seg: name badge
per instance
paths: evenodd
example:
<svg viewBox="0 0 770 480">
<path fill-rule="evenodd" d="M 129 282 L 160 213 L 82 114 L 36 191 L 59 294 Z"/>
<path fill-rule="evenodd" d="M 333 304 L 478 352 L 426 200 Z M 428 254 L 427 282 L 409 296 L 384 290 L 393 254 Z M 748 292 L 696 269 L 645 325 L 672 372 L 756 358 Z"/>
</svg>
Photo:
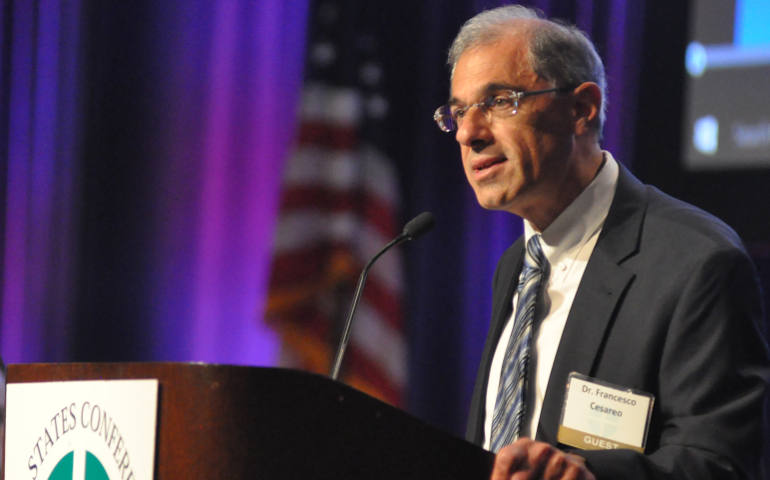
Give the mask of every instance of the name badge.
<svg viewBox="0 0 770 480">
<path fill-rule="evenodd" d="M 654 396 L 645 392 L 637 391 L 594 379 L 573 371 L 568 378 L 565 396 L 557 438 L 560 443 L 587 450 L 616 449 L 629 449 L 644 453 L 647 436 L 654 400 Z"/>
</svg>

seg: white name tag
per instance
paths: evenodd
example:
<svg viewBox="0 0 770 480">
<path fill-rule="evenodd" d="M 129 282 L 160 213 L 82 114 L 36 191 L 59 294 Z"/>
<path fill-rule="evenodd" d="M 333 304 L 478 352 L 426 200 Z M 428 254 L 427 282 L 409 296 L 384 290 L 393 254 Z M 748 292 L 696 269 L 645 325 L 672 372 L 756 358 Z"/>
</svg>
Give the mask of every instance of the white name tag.
<svg viewBox="0 0 770 480">
<path fill-rule="evenodd" d="M 654 399 L 653 395 L 600 381 L 573 371 L 568 378 L 567 386 L 557 438 L 559 442 L 586 450 L 615 449 L 621 448 L 644 452 Z"/>
</svg>

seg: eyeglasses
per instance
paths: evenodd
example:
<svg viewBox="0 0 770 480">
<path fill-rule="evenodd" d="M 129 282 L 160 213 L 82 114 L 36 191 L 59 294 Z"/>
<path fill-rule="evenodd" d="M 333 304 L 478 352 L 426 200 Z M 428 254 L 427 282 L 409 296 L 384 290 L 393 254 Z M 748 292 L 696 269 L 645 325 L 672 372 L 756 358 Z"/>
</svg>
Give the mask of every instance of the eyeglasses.
<svg viewBox="0 0 770 480">
<path fill-rule="evenodd" d="M 500 93 L 486 97 L 482 101 L 466 106 L 446 104 L 439 107 L 434 112 L 433 119 L 441 130 L 448 133 L 455 131 L 461 126 L 463 119 L 471 108 L 476 107 L 483 113 L 489 122 L 494 117 L 500 118 L 515 115 L 518 110 L 520 100 L 526 97 L 553 92 L 564 93 L 571 91 L 576 87 L 571 86 L 547 89 L 527 91 L 505 90 Z"/>
</svg>

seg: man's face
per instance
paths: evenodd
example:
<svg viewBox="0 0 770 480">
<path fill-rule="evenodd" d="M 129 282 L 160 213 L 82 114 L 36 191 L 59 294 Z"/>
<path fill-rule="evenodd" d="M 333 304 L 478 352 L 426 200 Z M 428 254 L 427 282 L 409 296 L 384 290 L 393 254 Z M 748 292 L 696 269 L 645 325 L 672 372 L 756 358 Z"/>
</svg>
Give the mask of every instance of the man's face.
<svg viewBox="0 0 770 480">
<path fill-rule="evenodd" d="M 460 147 L 465 174 L 481 206 L 488 209 L 504 210 L 529 219 L 540 210 L 548 208 L 568 172 L 573 140 L 567 104 L 553 93 L 525 97 L 519 103 L 518 113 L 509 117 L 488 119 L 477 107 L 469 109 L 455 135 Z M 525 35 L 507 36 L 495 43 L 470 48 L 461 55 L 455 67 L 451 87 L 451 102 L 463 106 L 475 103 L 506 88 L 523 91 L 551 88 L 555 86 L 536 75 L 529 64 Z"/>
</svg>

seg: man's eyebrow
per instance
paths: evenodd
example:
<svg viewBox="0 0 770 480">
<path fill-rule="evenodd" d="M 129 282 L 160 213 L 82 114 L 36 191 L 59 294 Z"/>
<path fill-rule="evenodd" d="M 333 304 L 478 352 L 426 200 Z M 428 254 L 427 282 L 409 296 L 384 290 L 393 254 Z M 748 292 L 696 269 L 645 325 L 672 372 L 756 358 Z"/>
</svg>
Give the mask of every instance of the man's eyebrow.
<svg viewBox="0 0 770 480">
<path fill-rule="evenodd" d="M 493 83 L 486 85 L 483 91 L 486 95 L 497 92 L 501 90 L 511 90 L 520 91 L 524 90 L 522 87 L 514 85 L 503 83 Z"/>
<path fill-rule="evenodd" d="M 484 86 L 482 90 L 482 96 L 487 96 L 494 93 L 504 90 L 525 91 L 525 87 L 504 83 L 491 83 Z M 453 96 L 450 96 L 447 103 L 450 105 L 457 105 L 464 104 L 460 100 Z"/>
</svg>

